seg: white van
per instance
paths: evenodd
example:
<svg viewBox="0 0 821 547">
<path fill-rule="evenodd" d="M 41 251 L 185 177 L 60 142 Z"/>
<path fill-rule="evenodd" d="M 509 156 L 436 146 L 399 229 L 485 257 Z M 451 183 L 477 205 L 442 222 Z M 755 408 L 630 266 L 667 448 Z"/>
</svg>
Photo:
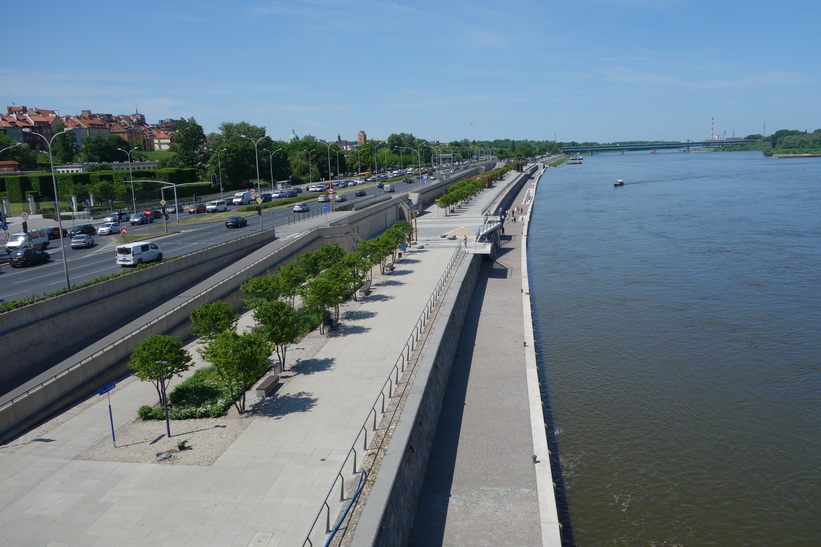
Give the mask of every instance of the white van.
<svg viewBox="0 0 821 547">
<path fill-rule="evenodd" d="M 234 196 L 232 202 L 233 205 L 248 205 L 251 201 L 251 196 L 249 191 L 245 191 L 243 192 L 237 192 Z"/>
<path fill-rule="evenodd" d="M 39 248 L 45 250 L 49 245 L 49 240 L 48 235 L 45 230 L 30 230 L 26 233 L 15 233 L 11 235 L 5 246 L 5 250 L 9 254 L 14 251 L 23 248 Z"/>
<path fill-rule="evenodd" d="M 217 201 L 213 201 L 209 202 L 206 206 L 206 213 L 211 213 L 222 212 L 227 211 L 227 203 L 222 200 Z"/>
<path fill-rule="evenodd" d="M 147 241 L 136 242 L 123 244 L 116 247 L 116 263 L 121 266 L 133 266 L 152 261 L 161 261 L 163 256 L 161 249 L 157 244 Z"/>
<path fill-rule="evenodd" d="M 395 191 L 395 190 L 391 184 L 384 184 L 383 188 L 383 192 L 387 193 L 391 193 Z"/>
</svg>

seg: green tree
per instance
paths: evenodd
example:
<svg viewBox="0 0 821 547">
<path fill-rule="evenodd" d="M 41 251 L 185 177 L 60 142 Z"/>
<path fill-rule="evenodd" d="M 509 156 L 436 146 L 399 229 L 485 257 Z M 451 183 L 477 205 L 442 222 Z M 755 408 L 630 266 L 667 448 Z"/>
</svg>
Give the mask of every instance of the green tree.
<svg viewBox="0 0 821 547">
<path fill-rule="evenodd" d="M 116 135 L 110 135 L 106 136 L 95 136 L 89 137 L 83 140 L 82 149 L 82 154 L 87 162 L 105 163 L 109 163 L 127 160 L 127 154 L 117 149 L 129 150 L 132 148 L 125 139 Z"/>
<path fill-rule="evenodd" d="M 66 164 L 72 161 L 78 150 L 76 138 L 72 131 L 58 135 L 54 140 L 52 147 L 52 154 L 56 163 Z M 65 126 L 59 124 L 54 128 L 57 133 L 62 132 Z"/>
<path fill-rule="evenodd" d="M 234 330 L 238 321 L 239 317 L 228 304 L 221 300 L 218 300 L 213 302 L 201 304 L 190 314 L 190 318 L 194 331 L 201 336 L 208 340 L 213 340 L 220 333 Z"/>
<path fill-rule="evenodd" d="M 141 342 L 132 352 L 129 367 L 135 372 L 135 376 L 142 381 L 152 382 L 156 389 L 159 401 L 163 405 L 163 394 L 173 376 L 180 375 L 192 367 L 192 358 L 180 341 L 170 336 L 162 335 L 152 335 Z"/>
<path fill-rule="evenodd" d="M 204 359 L 214 365 L 215 371 L 215 381 L 227 389 L 234 402 L 234 406 L 240 414 L 244 414 L 246 409 L 246 391 L 271 367 L 268 358 L 271 352 L 270 344 L 262 335 L 253 332 L 240 335 L 232 332 L 221 332 L 204 347 L 201 352 Z"/>
<path fill-rule="evenodd" d="M 274 346 L 280 365 L 284 371 L 285 366 L 287 350 L 290 345 L 298 341 L 301 333 L 298 322 L 298 315 L 292 306 L 287 303 L 277 300 L 272 301 L 259 302 L 255 308 L 253 314 L 255 319 L 259 325 L 258 331 Z"/>
<path fill-rule="evenodd" d="M 206 140 L 205 134 L 203 129 L 192 116 L 190 119 L 182 118 L 177 124 L 176 131 L 173 137 L 169 150 L 171 153 L 167 160 L 168 166 L 195 168 L 199 169 L 204 167 L 205 158 L 204 147 Z"/>
</svg>

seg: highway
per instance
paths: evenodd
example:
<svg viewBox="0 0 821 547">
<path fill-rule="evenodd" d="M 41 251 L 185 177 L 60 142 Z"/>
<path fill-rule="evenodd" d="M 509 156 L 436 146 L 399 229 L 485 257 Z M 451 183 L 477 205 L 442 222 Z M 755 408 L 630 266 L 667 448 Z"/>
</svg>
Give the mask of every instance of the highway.
<svg viewBox="0 0 821 547">
<path fill-rule="evenodd" d="M 70 280 L 72 287 L 100 277 L 120 272 L 122 268 L 115 263 L 115 247 L 124 241 L 120 235 L 104 236 L 94 235 L 94 246 L 86 249 L 70 249 L 68 237 L 63 239 L 65 249 L 60 247 L 60 240 L 51 240 L 47 251 L 50 256 L 50 263 L 24 268 L 12 268 L 4 263 L 0 277 L 0 302 L 8 302 L 51 293 L 66 287 L 62 252 L 66 252 Z M 231 240 L 260 229 L 260 215 L 235 212 L 240 206 L 223 213 L 190 215 L 186 212 L 179 214 L 179 223 L 175 214 L 169 215 L 167 235 L 163 221 L 158 220 L 151 224 L 133 226 L 126 224 L 128 242 L 150 239 L 159 245 L 165 258 L 177 257 Z M 293 203 L 272 209 L 263 209 L 262 218 L 263 229 L 270 229 L 272 220 L 275 226 L 290 224 L 322 214 L 339 206 L 349 207 L 357 202 L 384 195 L 382 190 L 370 184 L 334 190 L 335 194 L 344 194 L 348 200 L 343 203 L 317 203 L 318 193 L 303 193 L 301 203 L 309 204 L 310 211 L 306 213 L 294 213 L 292 209 Z M 244 228 L 227 229 L 224 224 L 226 217 L 234 215 L 244 216 L 249 222 Z M 400 181 L 389 182 L 396 190 L 393 195 L 409 192 L 422 184 L 418 178 L 411 184 Z M 355 198 L 354 191 L 364 189 L 368 195 Z M 57 223 L 49 221 L 31 228 L 43 228 Z M 85 222 L 78 220 L 72 224 L 63 224 L 64 228 Z M 103 220 L 90 221 L 97 228 Z"/>
</svg>

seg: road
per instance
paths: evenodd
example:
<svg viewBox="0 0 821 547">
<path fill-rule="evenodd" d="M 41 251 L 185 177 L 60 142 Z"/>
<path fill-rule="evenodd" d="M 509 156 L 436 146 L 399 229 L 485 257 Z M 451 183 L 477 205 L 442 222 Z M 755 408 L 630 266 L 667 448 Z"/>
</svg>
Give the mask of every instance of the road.
<svg viewBox="0 0 821 547">
<path fill-rule="evenodd" d="M 66 288 L 62 252 L 66 252 L 70 280 L 72 287 L 122 270 L 115 262 L 115 247 L 124 241 L 121 236 L 103 236 L 95 235 L 95 245 L 86 249 L 70 249 L 69 239 L 64 239 L 65 251 L 60 246 L 60 240 L 52 240 L 47 250 L 51 258 L 50 263 L 26 268 L 13 268 L 4 264 L 0 278 L 0 302 L 18 300 L 50 293 Z M 179 215 L 180 222 L 176 222 L 177 215 L 169 215 L 167 236 L 162 221 L 136 226 L 126 225 L 128 241 L 155 240 L 161 246 L 164 257 L 177 257 L 240 237 L 260 228 L 260 217 L 255 214 L 232 212 L 226 213 L 190 215 L 186 212 Z M 291 205 L 263 211 L 262 220 L 264 229 L 270 229 L 272 218 L 275 226 L 290 224 L 306 219 L 333 209 L 336 205 L 350 205 L 359 200 L 367 200 L 384 193 L 373 184 L 368 184 L 342 189 L 334 189 L 335 194 L 345 194 L 347 201 L 339 204 L 317 203 L 317 194 L 303 193 L 304 201 L 310 208 L 309 213 L 293 213 Z M 239 214 L 248 219 L 248 226 L 236 229 L 225 229 L 224 220 L 233 214 Z M 414 179 L 413 184 L 397 181 L 390 182 L 396 190 L 395 195 L 405 193 L 421 185 L 420 179 Z M 354 191 L 364 189 L 368 194 L 363 197 L 354 197 Z M 98 226 L 103 222 L 99 220 L 91 223 Z"/>
</svg>

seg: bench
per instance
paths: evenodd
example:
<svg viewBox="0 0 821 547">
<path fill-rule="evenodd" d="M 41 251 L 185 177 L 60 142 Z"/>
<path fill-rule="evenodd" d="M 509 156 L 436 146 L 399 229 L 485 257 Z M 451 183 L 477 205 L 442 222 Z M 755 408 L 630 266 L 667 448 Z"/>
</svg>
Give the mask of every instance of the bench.
<svg viewBox="0 0 821 547">
<path fill-rule="evenodd" d="M 367 294 L 369 294 L 371 286 L 371 281 L 369 280 L 365 280 L 363 284 L 358 290 L 358 295 L 360 298 L 364 298 Z"/>
<path fill-rule="evenodd" d="M 394 271 L 394 264 L 392 263 L 387 263 L 385 267 L 385 271 L 387 272 L 391 272 Z"/>
<path fill-rule="evenodd" d="M 280 378 L 278 374 L 266 377 L 256 388 L 256 393 L 258 397 L 265 397 L 271 393 L 279 383 Z"/>
</svg>

